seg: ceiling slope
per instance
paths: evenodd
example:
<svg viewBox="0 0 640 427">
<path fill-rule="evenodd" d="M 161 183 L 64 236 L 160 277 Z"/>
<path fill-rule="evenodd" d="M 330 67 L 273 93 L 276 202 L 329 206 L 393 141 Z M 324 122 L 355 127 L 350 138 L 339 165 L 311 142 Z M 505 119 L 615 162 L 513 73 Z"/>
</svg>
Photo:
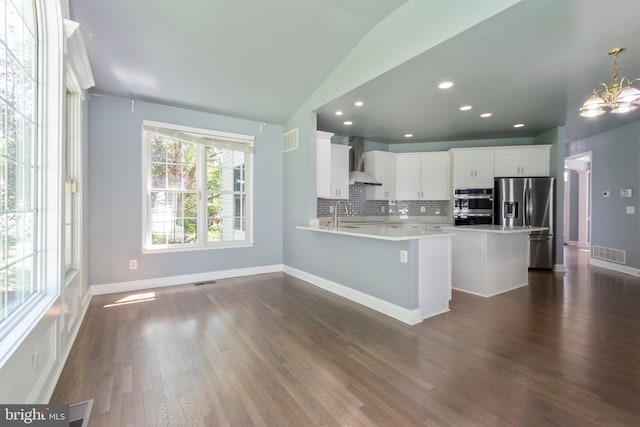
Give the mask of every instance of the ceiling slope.
<svg viewBox="0 0 640 427">
<path fill-rule="evenodd" d="M 96 82 L 95 92 L 152 101 L 244 118 L 282 124 L 374 25 L 407 0 L 188 0 L 177 2 L 173 0 L 70 0 L 72 17 L 80 22 Z"/>
</svg>

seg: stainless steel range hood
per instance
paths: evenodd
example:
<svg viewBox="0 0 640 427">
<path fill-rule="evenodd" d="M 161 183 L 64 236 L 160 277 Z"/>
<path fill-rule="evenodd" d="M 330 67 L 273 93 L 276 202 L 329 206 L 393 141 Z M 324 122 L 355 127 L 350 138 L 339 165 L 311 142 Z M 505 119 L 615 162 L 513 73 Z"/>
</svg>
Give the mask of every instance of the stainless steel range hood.
<svg viewBox="0 0 640 427">
<path fill-rule="evenodd" d="M 369 174 L 364 171 L 364 138 L 351 136 L 353 137 L 349 137 L 349 144 L 352 148 L 350 151 L 350 165 L 349 184 L 351 185 L 357 183 L 369 185 L 383 185 Z"/>
</svg>

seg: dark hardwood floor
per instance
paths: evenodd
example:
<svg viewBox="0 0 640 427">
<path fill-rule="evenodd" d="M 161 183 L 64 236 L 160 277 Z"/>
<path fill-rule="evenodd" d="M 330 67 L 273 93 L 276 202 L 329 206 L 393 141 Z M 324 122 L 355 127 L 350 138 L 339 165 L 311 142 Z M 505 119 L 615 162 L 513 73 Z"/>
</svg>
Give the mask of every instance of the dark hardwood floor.
<svg viewBox="0 0 640 427">
<path fill-rule="evenodd" d="M 640 426 L 640 279 L 587 266 L 588 253 L 572 249 L 567 251 L 568 273 L 530 272 L 530 286 L 487 299 L 454 291 L 450 312 L 411 327 L 280 273 L 225 280 L 202 286 L 182 286 L 153 290 L 137 302 L 108 306 L 132 294 L 95 296 L 51 401 L 65 404 L 94 398 L 90 426 L 289 426 L 414 425 L 447 426 Z"/>
</svg>

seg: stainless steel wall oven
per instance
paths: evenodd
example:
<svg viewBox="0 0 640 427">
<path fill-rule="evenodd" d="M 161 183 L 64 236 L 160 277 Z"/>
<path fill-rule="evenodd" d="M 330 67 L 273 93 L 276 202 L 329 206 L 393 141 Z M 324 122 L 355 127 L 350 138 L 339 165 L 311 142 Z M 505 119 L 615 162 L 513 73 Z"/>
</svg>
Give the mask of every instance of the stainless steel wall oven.
<svg viewBox="0 0 640 427">
<path fill-rule="evenodd" d="M 455 225 L 493 224 L 493 189 L 489 188 L 478 188 L 476 189 L 455 189 L 454 194 L 454 221 Z"/>
</svg>

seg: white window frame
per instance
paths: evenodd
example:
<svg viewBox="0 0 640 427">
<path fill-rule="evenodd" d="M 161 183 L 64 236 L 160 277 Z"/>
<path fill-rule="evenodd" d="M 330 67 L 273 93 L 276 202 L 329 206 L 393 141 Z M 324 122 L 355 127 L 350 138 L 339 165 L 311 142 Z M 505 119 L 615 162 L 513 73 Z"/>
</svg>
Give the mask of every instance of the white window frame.
<svg viewBox="0 0 640 427">
<path fill-rule="evenodd" d="M 64 182 L 63 187 L 64 202 L 63 212 L 64 224 L 62 241 L 64 250 L 63 255 L 65 279 L 65 285 L 70 283 L 71 279 L 77 274 L 79 267 L 79 256 L 81 248 L 80 229 L 80 213 L 81 197 L 80 186 L 82 130 L 82 90 L 72 66 L 68 64 L 65 68 L 66 73 L 65 110 L 65 127 L 63 175 Z M 70 239 L 71 247 L 67 248 L 66 230 L 67 220 L 66 215 L 67 209 L 71 209 L 71 234 Z M 67 206 L 67 191 L 71 192 L 72 203 L 70 207 Z M 66 255 L 67 250 L 71 251 L 69 264 L 67 264 Z"/>
<path fill-rule="evenodd" d="M 142 143 L 142 253 L 177 252 L 185 251 L 249 247 L 253 247 L 253 149 L 255 137 L 251 135 L 232 133 L 144 120 L 141 127 Z M 150 181 L 151 171 L 151 153 L 146 128 L 155 128 L 170 133 L 188 134 L 197 145 L 199 160 L 197 167 L 198 183 L 195 191 L 198 195 L 198 230 L 197 241 L 193 243 L 162 245 L 152 245 L 151 238 L 151 185 Z M 207 233 L 207 225 L 208 213 L 207 208 L 206 163 L 205 148 L 208 140 L 231 141 L 237 143 L 246 144 L 245 162 L 246 227 L 244 240 L 216 242 L 208 242 Z"/>
<path fill-rule="evenodd" d="M 2 366 L 55 301 L 60 293 L 61 269 L 60 239 L 62 226 L 61 221 L 61 194 L 62 176 L 61 169 L 62 147 L 62 133 L 63 67 L 63 25 L 59 1 L 50 0 L 34 0 L 36 8 L 37 38 L 38 47 L 37 58 L 37 111 L 36 115 L 37 131 L 37 170 L 35 199 L 37 208 L 36 228 L 37 238 L 36 244 L 37 256 L 35 266 L 36 293 L 0 324 L 0 366 Z"/>
</svg>

